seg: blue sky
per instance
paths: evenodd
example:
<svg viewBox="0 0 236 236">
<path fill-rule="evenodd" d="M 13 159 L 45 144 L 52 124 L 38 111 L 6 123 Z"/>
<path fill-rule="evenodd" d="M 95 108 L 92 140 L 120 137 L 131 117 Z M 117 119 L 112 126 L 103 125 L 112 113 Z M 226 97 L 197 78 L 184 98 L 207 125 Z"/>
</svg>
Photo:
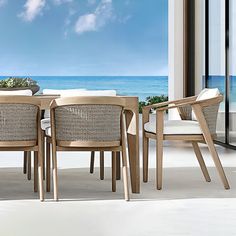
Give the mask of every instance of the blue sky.
<svg viewBox="0 0 236 236">
<path fill-rule="evenodd" d="M 26 75 L 30 76 L 37 75 L 167 75 L 168 59 L 168 0 L 0 0 L 0 28 L 1 32 L 0 41 L 0 75 Z"/>
</svg>

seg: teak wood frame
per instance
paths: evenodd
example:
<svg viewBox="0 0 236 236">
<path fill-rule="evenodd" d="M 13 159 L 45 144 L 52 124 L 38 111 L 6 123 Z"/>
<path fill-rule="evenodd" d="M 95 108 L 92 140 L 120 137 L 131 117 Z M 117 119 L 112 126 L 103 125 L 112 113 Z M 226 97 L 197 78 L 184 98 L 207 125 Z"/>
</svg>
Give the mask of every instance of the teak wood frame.
<svg viewBox="0 0 236 236">
<path fill-rule="evenodd" d="M 149 139 L 153 139 L 156 140 L 156 186 L 158 190 L 162 189 L 162 182 L 163 160 L 163 140 L 170 140 L 174 141 L 177 140 L 188 141 L 192 143 L 196 156 L 206 181 L 211 182 L 210 177 L 208 172 L 200 150 L 198 144 L 198 142 L 206 143 L 210 152 L 220 177 L 225 189 L 229 189 L 230 187 L 221 163 L 213 141 L 214 135 L 211 135 L 210 131 L 203 113 L 203 108 L 208 106 L 215 105 L 221 103 L 223 99 L 223 95 L 221 95 L 214 98 L 196 101 L 197 96 L 190 97 L 178 100 L 145 106 L 143 109 L 143 119 L 142 123 L 143 135 L 143 181 L 146 182 L 148 181 L 148 151 Z M 187 105 L 191 106 L 199 123 L 202 133 L 198 135 L 188 134 L 183 135 L 169 134 L 167 135 L 163 134 L 164 128 L 164 112 L 169 109 L 177 108 L 182 119 L 186 119 L 186 116 L 182 108 Z M 156 133 L 152 133 L 145 131 L 144 126 L 145 123 L 149 122 L 149 114 L 150 110 L 156 108 Z"/>
<path fill-rule="evenodd" d="M 57 151 L 99 151 L 103 153 L 105 151 L 112 151 L 112 191 L 116 191 L 116 152 L 122 152 L 122 167 L 123 175 L 124 189 L 125 201 L 130 199 L 129 193 L 128 178 L 128 164 L 126 152 L 126 140 L 125 136 L 124 111 L 125 101 L 123 98 L 115 97 L 72 97 L 70 98 L 60 98 L 53 101 L 50 107 L 51 127 L 51 137 L 47 137 L 47 160 L 50 159 L 50 142 L 52 145 L 52 160 L 53 176 L 54 196 L 54 200 L 58 200 L 58 190 L 57 157 Z M 122 107 L 121 120 L 121 140 L 119 141 L 104 142 L 86 141 L 64 141 L 56 140 L 55 112 L 55 108 L 62 106 L 68 106 L 70 105 L 116 105 Z M 47 169 L 47 173 L 51 170 Z"/>
<path fill-rule="evenodd" d="M 35 166 L 34 177 L 34 191 L 37 191 L 38 187 L 38 183 L 39 185 L 39 197 L 41 201 L 44 201 L 43 175 L 43 171 L 42 148 L 41 128 L 40 123 L 41 116 L 40 107 L 40 101 L 37 99 L 33 97 L 21 96 L 0 96 L 0 104 L 27 104 L 34 105 L 38 107 L 37 118 L 38 119 L 34 121 L 37 122 L 36 128 L 37 126 L 37 138 L 36 140 L 18 141 L 0 141 L 0 151 L 24 151 L 24 159 L 27 159 L 26 154 L 31 152 L 32 150 L 35 154 L 34 159 Z M 28 169 L 31 169 L 31 163 L 32 162 L 27 162 L 30 163 L 30 168 Z M 26 170 L 26 166 L 24 166 L 24 170 Z"/>
</svg>

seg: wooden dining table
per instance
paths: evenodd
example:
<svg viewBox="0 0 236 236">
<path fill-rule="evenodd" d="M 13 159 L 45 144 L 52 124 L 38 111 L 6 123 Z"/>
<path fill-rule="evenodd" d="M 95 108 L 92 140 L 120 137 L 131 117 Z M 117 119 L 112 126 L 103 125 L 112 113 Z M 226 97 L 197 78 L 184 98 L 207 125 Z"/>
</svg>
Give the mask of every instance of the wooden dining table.
<svg viewBox="0 0 236 236">
<path fill-rule="evenodd" d="M 124 98 L 125 102 L 125 108 L 124 106 L 125 114 L 127 135 L 128 151 L 130 170 L 131 185 L 132 193 L 140 193 L 140 172 L 139 149 L 139 106 L 138 97 L 126 96 L 118 96 Z M 58 95 L 35 95 L 33 96 L 40 100 L 40 109 L 43 110 L 49 109 L 50 107 L 51 102 L 55 99 L 61 97 Z"/>
</svg>

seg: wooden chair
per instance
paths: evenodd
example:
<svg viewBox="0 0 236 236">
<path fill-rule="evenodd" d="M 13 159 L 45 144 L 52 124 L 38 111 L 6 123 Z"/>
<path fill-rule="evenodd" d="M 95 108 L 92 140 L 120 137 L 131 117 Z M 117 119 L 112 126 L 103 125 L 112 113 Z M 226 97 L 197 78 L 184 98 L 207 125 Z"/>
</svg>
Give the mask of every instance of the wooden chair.
<svg viewBox="0 0 236 236">
<path fill-rule="evenodd" d="M 163 156 L 163 141 L 166 140 L 175 141 L 173 140 L 182 141 L 188 141 L 192 143 L 193 148 L 206 181 L 210 182 L 211 180 L 199 148 L 198 143 L 202 142 L 206 143 L 210 152 L 225 189 L 229 189 L 230 188 L 217 152 L 215 148 L 213 140 L 216 136 L 216 124 L 219 105 L 222 102 L 223 98 L 216 90 L 204 89 L 200 95 L 186 98 L 180 100 L 165 102 L 144 107 L 143 110 L 143 181 L 148 182 L 148 151 L 149 139 L 152 139 L 156 140 L 156 186 L 159 191 L 162 187 Z M 176 120 L 164 121 L 164 113 L 168 110 L 177 108 L 182 119 L 183 120 Z M 149 113 L 151 109 L 156 109 L 156 121 L 149 121 Z"/>
<path fill-rule="evenodd" d="M 81 88 L 83 89 L 68 89 L 64 90 L 46 89 L 43 90 L 43 94 L 46 95 L 57 95 L 62 97 L 83 96 L 116 96 L 116 91 L 114 90 L 88 90 Z M 46 141 L 46 145 L 49 145 L 47 141 L 45 135 L 45 130 L 50 127 L 50 112 L 49 110 L 45 110 L 43 119 L 41 121 L 42 134 L 43 140 L 45 140 Z M 46 154 L 46 172 L 45 170 L 44 176 L 47 180 L 46 191 L 50 193 L 50 158 L 51 157 L 47 158 L 49 155 Z M 104 152 L 100 150 L 100 179 L 104 181 Z M 24 153 L 24 173 L 26 173 L 27 168 L 30 164 L 31 167 L 31 158 L 30 153 Z M 95 150 L 91 152 L 90 165 L 90 173 L 93 174 L 94 172 Z M 120 179 L 120 158 L 118 153 L 117 156 L 117 179 Z M 28 172 L 28 180 L 29 178 L 30 180 L 31 176 L 30 170 Z M 43 156 L 43 161 L 44 159 L 45 161 L 45 156 Z M 43 151 L 43 155 L 45 154 L 44 149 Z M 27 159 L 28 161 L 28 165 L 27 164 Z M 48 164 L 48 169 L 47 167 Z"/>
<path fill-rule="evenodd" d="M 39 192 L 40 200 L 43 201 L 44 199 L 43 183 L 42 174 L 42 147 L 40 127 L 40 104 L 38 100 L 32 97 L 20 96 L 0 96 L 0 109 L 1 113 L 0 120 L 0 151 L 22 151 L 29 152 L 34 151 L 35 155 L 35 163 L 38 168 L 39 169 L 35 168 L 34 189 L 36 188 L 39 180 Z"/>
<path fill-rule="evenodd" d="M 54 199 L 58 201 L 57 160 L 57 151 L 97 151 L 101 152 L 108 151 L 112 151 L 112 190 L 116 191 L 116 152 L 122 151 L 122 165 L 125 197 L 125 199 L 129 201 L 128 175 L 127 164 L 126 147 L 125 132 L 123 116 L 123 108 L 125 103 L 122 98 L 112 97 L 99 97 L 72 97 L 56 99 L 51 105 L 50 115 L 51 117 L 51 128 L 46 130 L 47 142 L 47 160 L 50 155 L 50 144 L 52 144 L 53 183 L 54 187 Z"/>
</svg>

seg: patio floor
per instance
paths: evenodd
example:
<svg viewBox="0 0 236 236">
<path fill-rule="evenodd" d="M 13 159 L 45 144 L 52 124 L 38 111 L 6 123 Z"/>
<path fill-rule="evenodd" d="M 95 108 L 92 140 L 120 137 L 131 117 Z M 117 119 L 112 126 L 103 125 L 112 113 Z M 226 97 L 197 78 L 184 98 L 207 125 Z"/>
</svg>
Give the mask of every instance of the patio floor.
<svg viewBox="0 0 236 236">
<path fill-rule="evenodd" d="M 180 144 L 166 143 L 164 157 L 164 175 L 163 190 L 159 191 L 155 190 L 155 157 L 153 144 L 151 144 L 150 167 L 150 180 L 147 184 L 141 183 L 141 194 L 131 194 L 131 202 L 124 202 L 123 197 L 122 181 L 117 181 L 117 193 L 111 193 L 110 153 L 106 153 L 105 160 L 106 168 L 104 181 L 99 180 L 99 171 L 98 167 L 93 175 L 89 174 L 89 153 L 60 153 L 59 158 L 59 197 L 62 201 L 52 202 L 52 194 L 46 194 L 46 200 L 43 204 L 37 200 L 37 194 L 33 193 L 33 180 L 28 181 L 22 173 L 22 153 L 12 153 L 2 152 L 0 160 L 0 235 L 59 235 L 93 235 L 100 236 L 133 235 L 137 236 L 168 235 L 235 235 L 236 228 L 235 224 L 236 218 L 236 166 L 235 151 L 228 150 L 221 147 L 217 148 L 231 186 L 231 190 L 224 190 L 205 146 L 201 145 L 212 180 L 211 184 L 205 182 L 199 168 L 191 146 L 185 143 Z M 98 164 L 98 155 L 95 162 Z"/>
</svg>

